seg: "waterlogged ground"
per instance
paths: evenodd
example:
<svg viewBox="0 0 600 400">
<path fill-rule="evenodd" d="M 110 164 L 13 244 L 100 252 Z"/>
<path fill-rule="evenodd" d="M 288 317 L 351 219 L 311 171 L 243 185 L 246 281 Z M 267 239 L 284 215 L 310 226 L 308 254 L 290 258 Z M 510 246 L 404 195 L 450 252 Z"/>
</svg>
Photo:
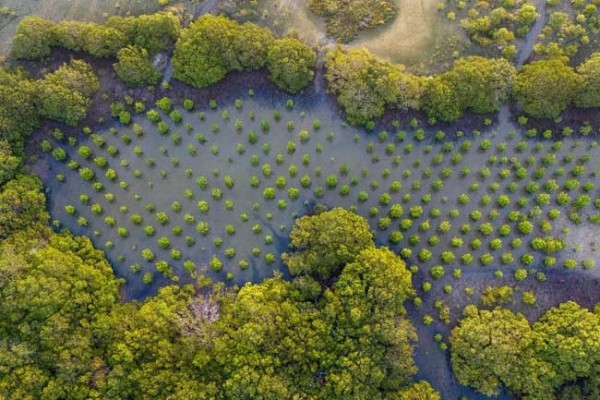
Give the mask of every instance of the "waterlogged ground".
<svg viewBox="0 0 600 400">
<path fill-rule="evenodd" d="M 136 127 L 117 124 L 109 131 L 98 132 L 76 144 L 54 140 L 53 146 L 65 149 L 69 160 L 50 162 L 48 178 L 52 216 L 73 231 L 91 236 L 98 247 L 105 249 L 119 275 L 127 277 L 131 297 L 139 297 L 145 290 L 141 279 L 146 273 L 155 276 L 154 288 L 164 283 L 155 263 L 161 260 L 170 264 L 166 277 L 187 281 L 202 273 L 218 280 L 227 279 L 235 283 L 257 281 L 272 274 L 271 265 L 279 265 L 294 218 L 309 213 L 317 201 L 331 207 L 352 207 L 369 219 L 379 244 L 388 245 L 424 271 L 443 265 L 447 275 L 457 268 L 493 271 L 496 266 L 509 274 L 512 267 L 533 268 L 546 262 L 550 268 L 563 268 L 566 259 L 573 259 L 576 268 L 593 270 L 600 244 L 592 236 L 597 229 L 586 218 L 599 210 L 593 205 L 598 196 L 596 172 L 600 169 L 597 145 L 592 140 L 567 138 L 561 142 L 528 140 L 505 121 L 500 132 L 492 127 L 481 133 L 443 132 L 420 128 L 366 134 L 350 127 L 324 107 L 309 113 L 287 108 L 283 100 L 273 108 L 246 97 L 237 104 L 225 104 L 213 110 L 201 106 L 190 112 L 180 109 L 183 120 L 176 124 L 167 113 L 160 112 L 164 133 L 142 113 L 133 117 Z M 548 236 L 565 239 L 565 250 L 546 254 L 530 249 L 531 239 Z M 569 218 L 574 202 L 583 195 L 590 202 L 577 212 L 581 221 L 577 226 Z M 94 171 L 95 177 L 87 182 L 78 173 L 84 166 Z M 532 233 L 520 233 L 518 225 L 524 220 L 532 222 Z M 150 249 L 156 256 L 147 262 L 142 256 L 143 249 Z M 81 145 L 90 148 L 92 155 L 85 159 L 80 154 Z M 170 243 L 160 248 L 158 241 L 163 236 Z M 183 268 L 186 260 L 194 261 L 196 267 Z M 167 215 L 169 222 L 159 221 L 161 212 Z M 153 226 L 153 234 L 144 233 L 145 226 Z M 81 203 L 81 194 L 91 199 Z M 564 206 L 558 203 L 566 197 L 568 201 Z M 98 181 L 102 189 L 92 187 Z"/>
</svg>

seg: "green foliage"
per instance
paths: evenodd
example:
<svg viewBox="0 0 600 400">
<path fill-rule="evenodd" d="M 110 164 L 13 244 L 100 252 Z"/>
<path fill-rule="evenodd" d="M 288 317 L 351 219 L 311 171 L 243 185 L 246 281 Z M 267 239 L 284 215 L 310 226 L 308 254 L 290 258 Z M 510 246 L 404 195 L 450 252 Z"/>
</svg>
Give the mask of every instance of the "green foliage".
<svg viewBox="0 0 600 400">
<path fill-rule="evenodd" d="M 10 143 L 4 140 L 0 140 L 0 187 L 13 178 L 19 172 L 22 160 L 21 158 L 13 154 Z"/>
<path fill-rule="evenodd" d="M 23 18 L 17 27 L 13 40 L 12 55 L 17 59 L 35 60 L 47 57 L 51 54 L 52 48 L 56 42 L 56 37 L 54 23 L 38 16 L 28 15 Z"/>
<path fill-rule="evenodd" d="M 327 34 L 334 37 L 341 42 L 348 42 L 355 38 L 360 30 L 368 30 L 380 25 L 384 24 L 395 17 L 397 13 L 397 6 L 395 2 L 391 0 L 369 0 L 358 3 L 345 0 L 310 0 L 309 3 L 310 10 L 314 13 L 325 18 Z"/>
<path fill-rule="evenodd" d="M 498 309 L 491 311 L 479 310 L 474 306 L 467 306 L 464 311 L 464 316 L 459 322 L 458 326 L 452 330 L 450 337 L 451 357 L 453 371 L 458 382 L 463 385 L 472 386 L 485 395 L 493 396 L 498 394 L 500 385 L 505 382 L 517 379 L 523 379 L 520 375 L 519 366 L 526 362 L 525 352 L 532 343 L 532 335 L 530 325 L 522 314 L 514 314 L 508 310 Z"/>
<path fill-rule="evenodd" d="M 269 31 L 250 23 L 240 24 L 225 17 L 218 17 L 208 14 L 201 17 L 188 28 L 183 31 L 177 45 L 173 60 L 176 78 L 195 87 L 204 87 L 219 81 L 230 71 L 256 70 L 267 66 L 272 80 L 282 89 L 294 93 L 305 87 L 312 80 L 316 56 L 312 50 L 296 39 L 275 39 Z"/>
<path fill-rule="evenodd" d="M 12 151 L 18 154 L 22 151 L 24 141 L 39 124 L 39 118 L 36 104 L 37 84 L 28 78 L 22 70 L 11 70 L 4 68 L 0 68 L 0 104 L 3 104 L 0 108 L 0 140 L 7 141 L 12 147 Z"/>
<path fill-rule="evenodd" d="M 574 103 L 578 107 L 590 108 L 593 107 L 600 107 L 600 53 L 594 53 L 591 57 L 579 66 L 577 70 L 583 81 L 575 97 Z"/>
<path fill-rule="evenodd" d="M 372 55 L 366 49 L 351 49 L 345 52 L 338 48 L 326 54 L 326 78 L 328 82 L 328 90 L 337 95 L 338 101 L 346 111 L 348 121 L 352 124 L 359 125 L 364 125 L 375 118 L 381 116 L 387 107 L 395 107 L 403 109 L 418 109 L 421 91 L 421 84 L 418 77 L 402 72 L 403 67 L 391 64 Z"/>
<path fill-rule="evenodd" d="M 291 38 L 276 39 L 269 48 L 267 59 L 269 75 L 272 81 L 280 88 L 291 93 L 295 93 L 306 87 L 313 79 L 316 60 L 316 56 L 315 52 L 299 40 Z"/>
<path fill-rule="evenodd" d="M 294 252 L 282 255 L 283 260 L 293 275 L 306 274 L 311 275 L 320 280 L 326 281 L 333 277 L 337 276 L 343 266 L 349 262 L 353 261 L 360 251 L 373 246 L 373 236 L 366 221 L 361 217 L 342 208 L 337 208 L 312 216 L 305 216 L 297 220 L 290 234 L 290 247 Z"/>
<path fill-rule="evenodd" d="M 419 381 L 412 384 L 406 388 L 402 389 L 398 392 L 392 394 L 388 397 L 392 400 L 441 400 L 441 397 L 439 393 L 431 387 L 431 385 L 426 381 Z"/>
<path fill-rule="evenodd" d="M 0 248 L 1 299 L 0 312 L 4 317 L 0 323 L 2 366 L 6 371 L 0 378 L 0 395 L 9 398 L 42 398 L 52 392 L 54 396 L 66 398 L 73 397 L 89 398 L 98 394 L 97 390 L 87 384 L 96 375 L 98 363 L 104 363 L 98 354 L 106 349 L 107 341 L 100 343 L 93 339 L 101 333 L 99 321 L 105 319 L 119 301 L 119 284 L 102 252 L 94 249 L 89 239 L 73 237 L 69 234 L 50 234 L 45 241 L 14 238 L 3 242 Z M 33 239 L 43 231 L 33 226 L 28 235 Z"/>
<path fill-rule="evenodd" d="M 121 49 L 117 54 L 118 63 L 114 64 L 114 68 L 119 78 L 123 80 L 127 86 L 132 87 L 149 86 L 153 86 L 157 84 L 160 78 L 160 73 L 152 67 L 152 63 L 149 58 L 147 50 L 141 47 L 133 46 L 128 46 Z"/>
<path fill-rule="evenodd" d="M 128 44 L 146 49 L 148 53 L 152 55 L 164 50 L 178 38 L 181 27 L 181 21 L 177 15 L 168 13 L 158 13 L 133 17 L 128 17 L 112 16 L 106 22 L 106 26 L 116 29 L 124 34 L 127 39 Z"/>
<path fill-rule="evenodd" d="M 60 67 L 53 73 L 48 74 L 41 80 L 37 82 L 37 91 L 38 111 L 40 116 L 60 121 L 73 126 L 77 125 L 87 114 L 87 109 L 91 103 L 90 97 L 99 89 L 99 81 L 91 66 L 85 62 L 80 60 L 72 60 L 69 64 L 65 64 Z"/>
<path fill-rule="evenodd" d="M 40 181 L 37 177 L 26 175 L 21 175 L 5 184 L 0 193 L 0 239 L 4 239 L 14 232 L 28 228 L 41 231 L 47 222 L 49 217 L 45 207 L 46 200 L 44 195 L 41 191 L 42 185 Z"/>
<path fill-rule="evenodd" d="M 533 61 L 525 66 L 518 72 L 513 91 L 513 95 L 520 104 L 524 111 L 532 116 L 542 118 L 556 118 L 573 101 L 583 82 L 583 78 L 578 75 L 573 69 L 560 60 L 556 59 Z"/>
<path fill-rule="evenodd" d="M 459 383 L 469 385 L 488 395 L 498 394 L 500 385 L 504 385 L 509 391 L 527 398 L 554 398 L 555 394 L 561 391 L 564 384 L 578 380 L 584 382 L 598 375 L 595 366 L 600 358 L 600 333 L 599 316 L 581 307 L 573 302 L 567 302 L 549 310 L 531 326 L 522 315 L 498 308 L 493 311 L 477 310 L 476 306 L 467 306 L 464 311 L 464 317 L 450 335 L 452 353 L 451 357 L 454 372 Z M 535 296 L 529 292 L 524 292 L 523 299 L 530 303 L 535 302 Z"/>
<path fill-rule="evenodd" d="M 472 56 L 455 61 L 453 69 L 445 76 L 449 83 L 457 93 L 462 109 L 470 109 L 476 113 L 489 113 L 498 111 L 501 105 L 509 98 L 510 92 L 516 76 L 516 71 L 513 65 L 504 59 L 490 59 L 476 56 Z"/>
<path fill-rule="evenodd" d="M 423 93 L 422 108 L 429 116 L 444 121 L 454 121 L 461 117 L 464 110 L 469 109 L 477 113 L 488 113 L 497 111 L 503 102 L 508 99 L 516 74 L 515 68 L 505 59 L 490 59 L 474 56 L 466 58 L 456 61 L 452 70 L 443 74 L 434 77 L 428 81 Z"/>
<path fill-rule="evenodd" d="M 13 44 L 12 54 L 18 59 L 39 59 L 49 56 L 53 46 L 60 46 L 73 51 L 84 51 L 95 57 L 114 57 L 120 49 L 129 44 L 145 48 L 150 54 L 154 54 L 164 49 L 179 36 L 180 22 L 175 15 L 168 13 L 157 13 L 157 14 L 123 18 L 116 16 L 108 19 L 106 25 L 102 25 L 86 22 L 65 20 L 56 24 L 52 22 L 36 16 L 28 16 L 19 23 Z"/>
</svg>

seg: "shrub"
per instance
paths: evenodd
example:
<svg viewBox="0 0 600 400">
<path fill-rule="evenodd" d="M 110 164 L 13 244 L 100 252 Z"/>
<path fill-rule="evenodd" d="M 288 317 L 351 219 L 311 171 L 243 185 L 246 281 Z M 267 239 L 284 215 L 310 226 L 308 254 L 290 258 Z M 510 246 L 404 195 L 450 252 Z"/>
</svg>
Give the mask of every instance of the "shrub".
<svg viewBox="0 0 600 400">
<path fill-rule="evenodd" d="M 429 272 L 432 278 L 436 280 L 441 278 L 444 274 L 445 273 L 444 268 L 444 267 L 439 265 L 431 268 Z"/>
<path fill-rule="evenodd" d="M 440 259 L 442 263 L 447 265 L 452 263 L 454 261 L 455 257 L 455 255 L 450 251 L 445 251 L 441 253 L 440 258 Z"/>
<path fill-rule="evenodd" d="M 430 260 L 432 256 L 432 254 L 429 250 L 425 249 L 421 249 L 418 254 L 418 257 L 419 261 L 424 262 L 426 262 Z"/>
<path fill-rule="evenodd" d="M 338 183 L 338 179 L 337 176 L 332 174 L 332 175 L 327 176 L 326 180 L 326 184 L 328 188 L 332 189 L 336 187 Z"/>
<path fill-rule="evenodd" d="M 564 268 L 567 269 L 572 269 L 576 268 L 577 264 L 577 261 L 573 259 L 566 259 L 563 264 Z"/>
<path fill-rule="evenodd" d="M 522 280 L 526 279 L 528 274 L 526 269 L 521 268 L 514 271 L 514 277 L 517 282 L 524 281 Z"/>
<path fill-rule="evenodd" d="M 158 243 L 159 248 L 164 249 L 166 249 L 170 247 L 170 241 L 168 237 L 167 237 L 164 236 L 159 238 L 157 243 Z"/>
<path fill-rule="evenodd" d="M 156 215 L 156 221 L 161 225 L 165 225 L 169 223 L 169 215 L 164 212 L 158 212 Z"/>
<path fill-rule="evenodd" d="M 221 260 L 215 255 L 214 254 L 210 262 L 211 263 L 209 263 L 213 271 L 218 272 L 222 270 L 223 266 L 223 264 Z"/>
</svg>

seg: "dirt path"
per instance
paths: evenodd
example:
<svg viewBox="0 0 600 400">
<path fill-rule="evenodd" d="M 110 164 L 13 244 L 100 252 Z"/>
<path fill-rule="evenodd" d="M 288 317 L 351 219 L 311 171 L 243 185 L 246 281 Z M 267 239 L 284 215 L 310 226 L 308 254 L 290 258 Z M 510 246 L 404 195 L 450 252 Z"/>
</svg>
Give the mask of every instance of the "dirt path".
<svg viewBox="0 0 600 400">
<path fill-rule="evenodd" d="M 545 8 L 546 0 L 535 0 L 536 7 L 537 7 L 539 16 L 530 30 L 525 39 L 525 42 L 518 53 L 516 59 L 516 65 L 518 69 L 530 58 L 539 35 L 546 24 L 548 16 Z"/>
</svg>

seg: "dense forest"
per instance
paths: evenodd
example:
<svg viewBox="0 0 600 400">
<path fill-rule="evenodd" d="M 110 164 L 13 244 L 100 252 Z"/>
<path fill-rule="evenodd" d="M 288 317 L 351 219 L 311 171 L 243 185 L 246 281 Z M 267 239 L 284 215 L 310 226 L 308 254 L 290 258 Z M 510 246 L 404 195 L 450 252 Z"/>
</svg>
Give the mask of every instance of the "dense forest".
<svg viewBox="0 0 600 400">
<path fill-rule="evenodd" d="M 298 136 L 298 143 L 286 138 L 286 154 L 276 153 L 274 164 L 262 163 L 260 177 L 248 175 L 253 189 L 272 179 L 261 191 L 265 204 L 275 201 L 282 213 L 306 189 L 315 195 L 285 234 L 286 248 L 276 262 L 275 254 L 253 247 L 262 268 L 271 268 L 270 278 L 230 286 L 231 274 L 217 282 L 196 271 L 193 260 L 187 260 L 194 283 L 181 283 L 157 249 L 144 248 L 141 255 L 172 280 L 151 297 L 124 302 L 123 289 L 129 284 L 115 270 L 92 236 L 77 236 L 61 226 L 48 209 L 53 194 L 31 170 L 31 154 L 64 164 L 108 202 L 114 197 L 100 182 L 116 181 L 125 192 L 129 186 L 99 153 L 107 150 L 114 157 L 124 150 L 106 145 L 101 120 L 89 120 L 96 107 L 108 112 L 115 126 L 131 128 L 137 137 L 161 135 L 179 146 L 182 132 L 195 130 L 181 115 L 194 111 L 200 121 L 217 112 L 218 104 L 212 98 L 205 109 L 175 93 L 168 97 L 170 86 L 154 61 L 157 54 L 172 53 L 173 78 L 189 92 L 221 84 L 237 72 L 264 74 L 273 87 L 299 99 L 322 79 L 350 125 L 365 127 L 364 136 L 386 146 L 382 152 L 398 166 L 411 151 L 398 121 L 391 123 L 396 142 L 389 143 L 387 131 L 367 137 L 391 112 L 409 116 L 415 136 L 426 134 L 419 126 L 435 126 L 442 150 L 425 161 L 437 167 L 456 147 L 435 124 L 485 118 L 487 126 L 502 108 L 517 110 L 524 134 L 520 152 L 543 130 L 556 142 L 533 173 L 536 157 L 531 156 L 525 165 L 503 154 L 506 144 L 484 162 L 489 166 L 501 163 L 500 178 L 523 175 L 522 198 L 511 203 L 510 183 L 506 193 L 490 188 L 496 217 L 485 224 L 477 208 L 467 213 L 479 235 L 467 245 L 477 252 L 483 238 L 495 234 L 480 259 L 482 268 L 492 263 L 491 253 L 506 244 L 513 224 L 531 253 L 544 255 L 545 270 L 535 273 L 540 283 L 567 242 L 549 222 L 598 225 L 600 204 L 593 171 L 585 170 L 594 153 L 583 154 L 567 173 L 545 174 L 559 164 L 567 169 L 572 153 L 557 162 L 555 153 L 574 132 L 560 124 L 565 109 L 597 115 L 600 104 L 600 53 L 592 52 L 583 61 L 571 61 L 569 52 L 538 48 L 540 56 L 523 66 L 513 63 L 513 53 L 496 56 L 472 55 L 454 60 L 451 70 L 431 75 L 418 74 L 364 50 L 334 46 L 319 50 L 292 36 L 280 37 L 258 24 L 207 14 L 190 22 L 174 11 L 134 17 L 110 16 L 104 24 L 27 16 L 17 25 L 10 58 L 0 70 L 0 399 L 348 399 L 441 400 L 436 382 L 420 379 L 414 354 L 419 338 L 417 324 L 431 325 L 434 317 L 412 320 L 407 310 L 419 307 L 434 282 L 455 266 L 452 250 L 468 246 L 456 235 L 446 248 L 432 248 L 452 228 L 449 220 L 435 220 L 442 211 L 429 207 L 426 194 L 409 208 L 410 193 L 420 190 L 421 182 L 405 188 L 386 166 L 381 181 L 391 188 L 377 197 L 369 216 L 319 200 L 327 190 L 346 197 L 359 182 L 343 163 L 338 174 L 323 174 L 324 188 L 315 183 L 322 173 L 298 175 L 298 165 L 283 163 L 309 141 L 320 155 L 324 146 L 314 138 L 323 129 L 320 119 L 311 120 L 312 131 L 297 128 L 275 109 L 273 122 L 258 118 L 260 132 L 249 131 L 247 144 L 231 142 L 240 158 L 267 134 Z M 600 303 L 590 310 L 572 301 L 541 309 L 534 319 L 511 307 L 513 286 L 486 287 L 479 303 L 465 287 L 468 304 L 451 323 L 449 306 L 436 302 L 440 325 L 449 326 L 446 342 L 438 332 L 435 339 L 450 360 L 455 381 L 489 397 L 505 392 L 522 399 L 600 399 Z M 399 12 L 394 2 L 327 1 L 310 1 L 310 9 L 325 20 L 328 33 L 344 43 L 352 40 L 360 30 L 383 26 Z M 223 182 L 219 188 L 200 175 L 195 184 L 211 193 L 213 204 L 186 194 L 203 217 L 216 202 L 229 211 L 235 205 L 226 195 L 242 184 L 215 168 L 212 177 Z M 125 239 L 132 235 L 119 218 L 141 227 L 142 215 L 112 218 L 97 200 L 82 194 L 79 199 Z M 532 24 L 525 2 L 512 18 L 507 16 L 492 29 L 515 29 L 524 37 Z M 126 92 L 139 96 L 110 103 L 100 81 L 113 72 Z M 517 283 L 534 274 L 530 252 L 516 260 L 508 252 L 504 264 L 526 266 L 509 270 Z M 500 37 L 478 27 L 474 18 L 461 26 L 484 47 Z M 431 250 L 394 247 L 405 242 L 421 242 L 419 234 L 407 234 L 413 224 L 424 237 L 432 224 Z M 209 223 L 185 213 L 199 240 L 210 234 Z M 379 232 L 394 224 L 387 243 L 379 241 L 368 220 L 376 217 Z M 380 184 L 374 177 L 358 195 L 357 203 L 364 203 Z M 157 244 L 177 262 L 182 254 L 163 236 Z M 584 139 L 597 139 L 598 128 L 586 120 L 579 132 Z M 453 170 L 441 167 L 432 189 L 439 192 Z M 466 140 L 448 163 L 458 164 L 473 144 Z M 71 204 L 64 209 L 85 228 L 90 222 Z M 210 132 L 195 133 L 200 146 L 222 128 L 213 123 Z M 147 209 L 159 225 L 170 225 L 168 213 Z M 371 166 L 380 163 L 372 141 L 367 146 Z M 222 270 L 224 262 L 214 254 L 209 265 L 215 273 Z M 47 68 L 57 53 L 69 55 L 57 68 Z M 245 126 L 240 116 L 227 129 L 240 134 Z M 405 169 L 405 178 L 420 171 L 421 159 Z M 492 172 L 484 165 L 476 172 L 482 183 Z M 524 291 L 522 303 L 537 303 L 532 291 Z M 288 177 L 272 172 L 279 164 L 289 169 Z M 483 154 L 492 144 L 482 138 L 477 151 Z M 180 202 L 173 202 L 171 218 L 182 210 Z M 432 259 L 442 259 L 429 269 L 418 270 Z M 143 115 L 156 132 L 144 132 Z M 235 226 L 227 224 L 225 237 L 235 235 Z M 228 258 L 236 257 L 235 248 L 224 246 Z M 33 135 L 43 150 L 32 153 Z M 510 242 L 515 251 L 522 245 L 520 236 Z M 470 196 L 462 192 L 458 201 L 467 206 Z M 271 145 L 263 144 L 262 157 L 270 155 Z M 258 154 L 251 154 L 252 167 L 259 167 Z M 214 145 L 209 149 L 216 158 L 223 150 Z M 233 117 L 224 109 L 222 127 Z M 583 261 L 584 269 L 593 269 L 595 260 Z M 146 225 L 146 236 L 154 237 L 154 226 Z M 192 158 L 198 150 L 189 144 L 186 150 Z M 306 152 L 297 164 L 311 164 Z M 262 225 L 254 224 L 253 233 L 262 235 Z M 461 268 L 451 272 L 455 281 L 461 277 Z M 564 269 L 573 269 L 575 261 L 566 260 Z M 450 296 L 453 287 L 447 283 L 442 290 Z M 245 270 L 250 263 L 244 258 L 238 266 Z M 243 110 L 243 100 L 236 100 L 235 109 Z M 175 168 L 181 161 L 173 156 L 170 160 Z M 391 201 L 396 193 L 407 201 Z M 145 158 L 149 169 L 157 161 Z M 469 235 L 469 223 L 459 228 Z M 488 194 L 481 208 L 492 202 Z M 133 140 L 124 134 L 124 146 Z M 142 158 L 142 148 L 132 150 Z"/>
</svg>

